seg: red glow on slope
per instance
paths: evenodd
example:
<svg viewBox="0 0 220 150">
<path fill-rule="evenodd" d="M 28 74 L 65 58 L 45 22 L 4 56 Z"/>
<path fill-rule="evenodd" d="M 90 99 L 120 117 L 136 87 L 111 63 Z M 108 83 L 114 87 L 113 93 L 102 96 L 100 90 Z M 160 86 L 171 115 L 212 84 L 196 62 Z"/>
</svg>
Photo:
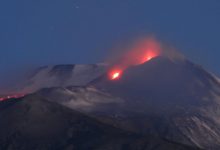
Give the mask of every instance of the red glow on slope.
<svg viewBox="0 0 220 150">
<path fill-rule="evenodd" d="M 14 95 L 9 95 L 0 97 L 0 101 L 3 101 L 14 98 L 20 98 L 25 96 L 25 94 L 16 94 Z"/>
<path fill-rule="evenodd" d="M 153 39 L 143 39 L 134 44 L 134 46 L 123 56 L 122 60 L 121 65 L 125 66 L 125 68 L 126 68 L 133 65 L 139 65 L 144 63 L 159 55 L 161 50 L 161 48 L 160 43 Z"/>
<path fill-rule="evenodd" d="M 150 50 L 146 52 L 140 60 L 138 65 L 141 64 L 145 63 L 145 62 L 149 61 L 155 57 L 156 57 L 160 54 L 156 51 Z"/>
</svg>

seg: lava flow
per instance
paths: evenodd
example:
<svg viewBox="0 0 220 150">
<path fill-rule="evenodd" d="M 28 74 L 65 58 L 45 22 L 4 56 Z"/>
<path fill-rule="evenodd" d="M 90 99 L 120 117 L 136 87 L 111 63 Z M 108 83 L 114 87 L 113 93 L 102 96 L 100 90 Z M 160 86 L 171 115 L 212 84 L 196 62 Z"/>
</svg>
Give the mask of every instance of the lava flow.
<svg viewBox="0 0 220 150">
<path fill-rule="evenodd" d="M 0 96 L 0 101 L 3 101 L 14 98 L 20 98 L 25 96 L 25 94 L 17 94 L 13 95 L 9 95 L 1 97 Z"/>
</svg>

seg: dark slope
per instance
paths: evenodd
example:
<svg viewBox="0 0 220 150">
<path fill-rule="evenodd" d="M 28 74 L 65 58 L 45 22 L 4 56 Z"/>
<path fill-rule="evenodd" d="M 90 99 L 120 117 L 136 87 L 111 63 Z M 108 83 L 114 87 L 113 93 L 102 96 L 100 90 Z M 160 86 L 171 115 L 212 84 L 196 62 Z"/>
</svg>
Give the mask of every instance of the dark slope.
<svg viewBox="0 0 220 150">
<path fill-rule="evenodd" d="M 173 61 L 167 58 L 163 57 L 157 57 L 151 61 L 146 63 L 142 65 L 131 67 L 124 72 L 122 77 L 120 80 L 112 81 L 106 79 L 97 81 L 94 85 L 99 88 L 128 99 L 135 99 L 141 100 L 141 97 L 146 100 L 157 108 L 157 111 L 160 106 L 166 107 L 164 108 L 160 108 L 161 110 L 166 109 L 166 111 L 177 104 L 184 106 L 185 109 L 191 106 L 203 106 L 208 103 L 213 103 L 220 102 L 212 99 L 213 94 L 220 95 L 220 84 L 212 75 L 208 73 L 200 67 L 186 60 L 175 60 Z M 202 99 L 205 97 L 209 98 L 209 100 Z M 159 105 L 156 103 L 160 102 Z"/>
<path fill-rule="evenodd" d="M 140 130 L 140 132 L 155 132 L 161 136 L 163 136 L 172 140 L 181 141 L 187 144 L 199 146 L 199 147 L 209 149 L 220 149 L 220 84 L 218 80 L 212 75 L 199 66 L 194 64 L 187 60 L 173 60 L 163 57 L 158 57 L 142 65 L 131 67 L 125 71 L 121 79 L 113 82 L 104 78 L 96 81 L 93 85 L 115 96 L 123 98 L 126 102 L 126 108 L 134 112 L 124 120 L 129 121 L 135 124 L 136 129 Z"/>
<path fill-rule="evenodd" d="M 21 150 L 66 150 L 99 150 L 122 150 L 120 149 L 129 150 L 156 149 L 160 150 L 170 149 L 168 150 L 176 149 L 182 150 L 191 148 L 183 145 L 167 141 L 159 138 L 142 136 L 118 129 L 102 123 L 94 119 L 55 103 L 46 100 L 35 95 L 30 95 L 21 99 L 13 99 L 6 101 L 0 103 L 0 149 L 8 150 L 12 149 Z"/>
</svg>

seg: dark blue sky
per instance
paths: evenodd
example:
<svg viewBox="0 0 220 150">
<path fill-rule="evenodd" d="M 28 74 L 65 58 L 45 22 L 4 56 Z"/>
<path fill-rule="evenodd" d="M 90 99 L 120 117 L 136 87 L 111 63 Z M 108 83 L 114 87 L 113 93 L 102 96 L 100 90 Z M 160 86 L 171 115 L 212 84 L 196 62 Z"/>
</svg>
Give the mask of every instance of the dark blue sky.
<svg viewBox="0 0 220 150">
<path fill-rule="evenodd" d="M 170 43 L 181 51 L 185 55 L 194 61 L 204 66 L 219 75 L 220 75 L 220 17 L 220 0 L 0 0 L 0 76 L 6 75 L 8 71 L 30 66 L 39 66 L 47 64 L 86 63 L 93 63 L 103 61 L 110 52 L 111 47 L 129 39 L 142 35 L 154 34 L 158 38 L 163 41 Z"/>
</svg>

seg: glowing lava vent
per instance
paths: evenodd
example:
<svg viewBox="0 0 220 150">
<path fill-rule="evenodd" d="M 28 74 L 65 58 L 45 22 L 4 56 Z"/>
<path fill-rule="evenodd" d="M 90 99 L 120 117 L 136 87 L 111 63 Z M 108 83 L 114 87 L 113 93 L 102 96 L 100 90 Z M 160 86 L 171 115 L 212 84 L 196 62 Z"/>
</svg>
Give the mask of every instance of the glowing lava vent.
<svg viewBox="0 0 220 150">
<path fill-rule="evenodd" d="M 145 55 L 144 54 L 142 58 L 140 58 L 139 64 L 142 64 L 149 61 L 155 57 L 157 57 L 159 55 L 157 51 L 156 51 L 151 50 L 147 51 Z"/>
<path fill-rule="evenodd" d="M 109 77 L 111 80 L 115 80 L 119 79 L 121 75 L 121 71 L 111 71 L 109 75 Z"/>
<path fill-rule="evenodd" d="M 112 75 L 112 79 L 116 79 L 119 78 L 120 74 L 121 73 L 117 72 Z"/>
</svg>

